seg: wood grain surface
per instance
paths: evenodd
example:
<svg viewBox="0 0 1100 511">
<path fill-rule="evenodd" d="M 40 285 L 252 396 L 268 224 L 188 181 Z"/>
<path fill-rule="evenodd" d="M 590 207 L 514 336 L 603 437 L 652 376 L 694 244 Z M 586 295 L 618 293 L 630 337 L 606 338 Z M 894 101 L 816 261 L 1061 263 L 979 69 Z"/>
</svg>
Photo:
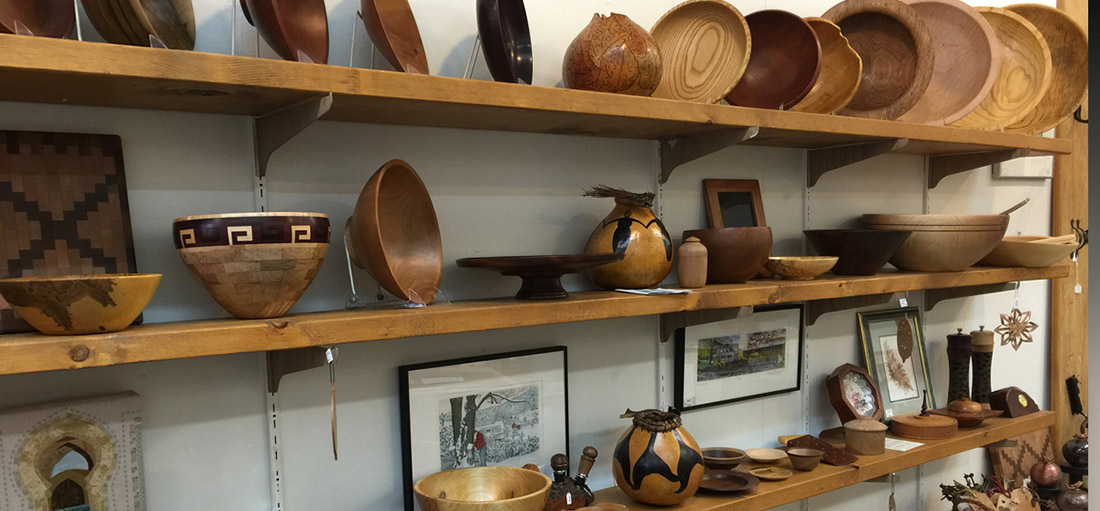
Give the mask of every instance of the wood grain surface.
<svg viewBox="0 0 1100 511">
<path fill-rule="evenodd" d="M 412 11 L 407 0 L 361 0 L 361 12 L 366 31 L 379 51 L 395 69 L 409 73 L 429 75 L 429 68 L 419 29 Z"/>
<path fill-rule="evenodd" d="M 848 105 L 857 93 L 862 77 L 862 59 L 852 46 L 836 24 L 823 18 L 807 18 L 806 21 L 815 32 L 821 47 L 822 57 L 820 74 L 813 87 L 805 97 L 790 110 L 801 112 L 831 114 L 839 111 Z"/>
<path fill-rule="evenodd" d="M 653 97 L 704 103 L 717 103 L 729 93 L 741 78 L 749 61 L 752 45 L 749 27 L 744 17 L 734 6 L 721 0 L 688 0 L 665 13 L 653 26 L 651 33 L 661 50 L 665 71 Z"/>
<path fill-rule="evenodd" d="M 275 0 L 242 0 L 250 21 L 270 47 L 284 59 L 289 61 L 325 64 L 328 60 L 329 50 L 329 32 L 327 10 L 323 0 L 299 0 L 295 2 L 279 2 Z M 380 43 L 376 43 L 380 52 L 386 55 Z M 364 19 L 368 18 L 364 11 Z"/>
<path fill-rule="evenodd" d="M 1042 133 L 1055 127 L 1072 114 L 1082 102 L 1088 87 L 1088 37 L 1080 25 L 1064 12 L 1054 8 L 1037 4 L 1016 4 L 1005 9 L 1020 15 L 1034 25 L 1046 40 L 1052 57 L 1053 75 L 1051 85 L 1036 108 L 1019 121 L 1009 126 L 1008 129 L 1030 133 Z"/>
<path fill-rule="evenodd" d="M 73 3 L 68 0 L 42 0 L 30 2 L 23 0 L 2 0 L 0 4 L 0 33 L 15 34 L 16 30 L 15 22 L 18 21 L 35 35 L 51 37 L 63 37 L 71 34 L 75 26 L 76 21 Z"/>
<path fill-rule="evenodd" d="M 821 67 L 821 48 L 814 31 L 803 19 L 789 12 L 780 10 L 763 10 L 752 13 L 746 17 L 755 46 L 743 76 L 726 98 L 729 103 L 733 105 L 772 109 L 786 109 L 802 100 L 818 80 Z"/>
</svg>

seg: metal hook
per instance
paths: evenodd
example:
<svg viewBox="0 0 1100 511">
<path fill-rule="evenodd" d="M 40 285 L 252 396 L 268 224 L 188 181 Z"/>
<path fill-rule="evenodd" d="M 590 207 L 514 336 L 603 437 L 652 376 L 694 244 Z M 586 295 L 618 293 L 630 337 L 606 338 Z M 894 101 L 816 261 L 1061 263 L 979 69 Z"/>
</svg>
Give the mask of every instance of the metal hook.
<svg viewBox="0 0 1100 511">
<path fill-rule="evenodd" d="M 1077 247 L 1073 252 L 1073 258 L 1077 259 L 1079 251 L 1085 247 L 1088 243 L 1088 234 L 1089 230 L 1081 227 L 1081 219 L 1071 219 L 1071 228 L 1074 232 L 1076 236 L 1078 245 Z"/>
<path fill-rule="evenodd" d="M 1083 109 L 1083 105 L 1078 107 L 1073 116 L 1076 121 L 1084 124 L 1088 124 L 1088 119 L 1082 118 Z"/>
</svg>

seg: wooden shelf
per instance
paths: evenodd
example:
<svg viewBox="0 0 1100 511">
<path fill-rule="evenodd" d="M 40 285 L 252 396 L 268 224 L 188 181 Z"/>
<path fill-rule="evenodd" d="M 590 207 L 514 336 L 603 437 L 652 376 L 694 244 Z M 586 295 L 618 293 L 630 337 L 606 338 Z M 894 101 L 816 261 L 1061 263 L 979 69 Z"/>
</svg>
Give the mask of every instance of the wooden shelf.
<svg viewBox="0 0 1100 511">
<path fill-rule="evenodd" d="M 934 155 L 1024 150 L 1033 155 L 1070 153 L 1070 141 L 1018 134 L 717 105 L 709 105 L 650 98 L 332 66 L 297 63 L 275 60 L 0 34 L 0 101 L 20 101 L 259 116 L 332 93 L 333 105 L 321 119 L 343 121 L 668 140 L 759 126 L 759 132 L 744 144 L 804 148 L 824 148 L 893 140 L 908 141 L 898 152 Z"/>
<path fill-rule="evenodd" d="M 695 310 L 716 309 L 827 299 L 864 295 L 1066 277 L 1070 273 L 1067 265 L 1039 269 L 1017 268 L 977 268 L 955 273 L 887 273 L 866 277 L 831 277 L 808 281 L 765 280 L 733 285 L 710 286 L 685 295 L 645 296 L 603 291 L 573 293 L 568 299 L 538 302 L 498 299 L 436 304 L 424 308 L 310 313 L 269 320 L 209 320 L 141 325 L 116 333 L 57 337 L 34 334 L 15 334 L 0 336 L 0 375 L 117 365 L 121 364 L 250 352 L 267 351 L 422 336 L 651 315 Z"/>
<path fill-rule="evenodd" d="M 925 445 L 905 452 L 887 450 L 885 454 L 877 456 L 861 456 L 854 465 L 839 467 L 822 464 L 810 472 L 795 472 L 795 476 L 783 481 L 773 482 L 761 481 L 760 485 L 742 496 L 735 497 L 715 496 L 701 492 L 683 504 L 672 507 L 653 507 L 635 502 L 616 487 L 596 492 L 596 502 L 616 502 L 627 506 L 632 510 L 699 511 L 756 511 L 769 509 L 863 482 L 932 461 L 1055 425 L 1056 417 L 1053 412 L 1045 411 L 1014 419 L 998 418 L 988 420 L 981 428 L 961 429 L 959 434 L 950 439 L 919 441 Z M 749 464 L 741 467 L 751 467 L 756 465 Z"/>
</svg>

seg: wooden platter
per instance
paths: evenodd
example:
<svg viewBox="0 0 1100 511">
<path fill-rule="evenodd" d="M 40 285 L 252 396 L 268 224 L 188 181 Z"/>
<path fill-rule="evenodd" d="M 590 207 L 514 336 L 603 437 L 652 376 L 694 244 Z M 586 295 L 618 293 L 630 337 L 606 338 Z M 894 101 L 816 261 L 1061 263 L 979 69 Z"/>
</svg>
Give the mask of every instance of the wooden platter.
<svg viewBox="0 0 1100 511">
<path fill-rule="evenodd" d="M 367 32 L 378 50 L 397 71 L 420 74 L 430 74 L 420 33 L 415 18 L 407 0 L 361 0 L 361 13 Z"/>
<path fill-rule="evenodd" d="M 1051 84 L 1037 107 L 1019 121 L 1009 126 L 1009 130 L 1031 133 L 1042 133 L 1055 127 L 1072 114 L 1083 101 L 1088 87 L 1088 37 L 1082 28 L 1068 15 L 1059 9 L 1037 4 L 1017 4 L 1006 7 L 1008 11 L 1018 14 L 1034 25 L 1046 40 L 1052 57 L 1053 73 Z"/>
<path fill-rule="evenodd" d="M 825 18 L 806 18 L 805 20 L 814 31 L 821 47 L 821 69 L 817 80 L 807 96 L 790 109 L 801 112 L 829 114 L 838 112 L 849 104 L 857 92 L 862 78 L 862 59 L 842 33 L 840 27 Z"/>
<path fill-rule="evenodd" d="M 741 78 L 749 61 L 752 46 L 750 30 L 744 16 L 732 5 L 721 0 L 688 0 L 665 13 L 654 25 L 650 33 L 660 48 L 663 66 L 663 72 L 659 86 L 651 96 L 655 97 L 703 103 L 717 103 L 729 93 Z"/>
<path fill-rule="evenodd" d="M 817 82 L 821 67 L 821 49 L 814 30 L 798 16 L 783 10 L 761 10 L 746 16 L 752 39 L 756 43 L 742 77 L 726 98 L 731 105 L 771 109 L 786 109 L 802 100 Z"/>
<path fill-rule="evenodd" d="M 76 20 L 72 2 L 67 0 L 0 0 L 0 33 L 6 33 L 13 34 L 18 33 L 15 22 L 17 21 L 34 35 L 50 37 L 63 37 L 71 34 L 75 26 Z"/>
</svg>

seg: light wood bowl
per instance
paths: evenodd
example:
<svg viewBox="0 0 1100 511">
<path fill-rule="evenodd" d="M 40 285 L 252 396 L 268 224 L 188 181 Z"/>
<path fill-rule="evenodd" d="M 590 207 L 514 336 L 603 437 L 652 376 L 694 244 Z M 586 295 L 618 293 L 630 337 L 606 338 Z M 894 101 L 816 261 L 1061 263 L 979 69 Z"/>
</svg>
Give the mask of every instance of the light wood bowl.
<svg viewBox="0 0 1100 511">
<path fill-rule="evenodd" d="M 998 75 L 1001 56 L 1000 46 L 990 24 L 970 6 L 959 0 L 901 0 L 921 14 L 932 35 L 935 51 L 935 57 L 932 78 L 925 93 L 909 111 L 899 117 L 900 121 L 934 125 L 948 125 L 962 118 L 976 108 L 987 96 Z"/>
<path fill-rule="evenodd" d="M 497 466 L 464 468 L 435 473 L 416 482 L 412 488 L 423 511 L 542 511 L 553 480 L 536 470 L 511 467 Z"/>
<path fill-rule="evenodd" d="M 979 7 L 978 12 L 992 26 L 1001 50 L 1001 61 L 997 77 L 988 96 L 970 113 L 952 125 L 968 129 L 1002 130 L 1023 120 L 1039 103 L 1050 88 L 1053 78 L 1053 70 L 1050 50 L 1046 40 L 1034 25 L 1018 14 L 1001 8 Z"/>
<path fill-rule="evenodd" d="M 420 32 L 408 0 L 361 0 L 361 12 L 366 31 L 378 50 L 396 70 L 418 74 L 430 74 Z"/>
<path fill-rule="evenodd" d="M 161 280 L 161 274 L 103 274 L 13 278 L 0 280 L 0 294 L 20 316 L 41 333 L 52 335 L 76 335 L 113 332 L 125 329 L 137 318 L 154 294 Z"/>
<path fill-rule="evenodd" d="M 1077 248 L 1077 244 L 1073 242 L 1066 244 L 1045 243 L 1037 242 L 1049 238 L 1045 236 L 1006 236 L 989 254 L 979 262 L 979 265 L 1017 267 L 1028 267 L 1037 268 L 1050 266 L 1066 258 Z"/>
<path fill-rule="evenodd" d="M 741 78 L 749 61 L 752 45 L 749 27 L 744 17 L 734 6 L 721 0 L 688 0 L 667 11 L 654 25 L 650 32 L 660 48 L 664 70 L 660 82 L 652 97 L 705 103 L 718 103 L 729 93 Z"/>
<path fill-rule="evenodd" d="M 805 97 L 790 110 L 812 113 L 830 114 L 838 112 L 849 104 L 858 90 L 862 77 L 862 59 L 842 33 L 839 26 L 823 18 L 806 18 L 805 20 L 815 32 L 820 45 L 822 54 L 820 75 L 814 85 Z"/>
<path fill-rule="evenodd" d="M 326 64 L 328 60 L 329 48 L 329 32 L 327 10 L 324 0 L 299 0 L 292 2 L 273 0 L 240 0 L 248 22 L 255 26 L 260 34 L 276 53 L 286 60 Z"/>
<path fill-rule="evenodd" d="M 726 98 L 731 105 L 771 109 L 788 109 L 803 99 L 817 82 L 821 67 L 821 48 L 814 31 L 802 18 L 789 12 L 780 10 L 761 10 L 746 16 L 752 39 L 755 43 L 749 62 L 741 79 Z"/>
<path fill-rule="evenodd" d="M 745 452 L 752 461 L 752 462 L 760 464 L 774 464 L 788 457 L 787 452 L 778 449 L 764 448 L 746 449 Z"/>
<path fill-rule="evenodd" d="M 417 173 L 407 162 L 392 159 L 376 171 L 362 190 L 350 221 L 348 234 L 353 262 L 361 268 L 366 269 L 383 288 L 398 297 L 425 305 L 434 299 L 442 277 L 442 243 L 436 213 L 427 189 Z"/>
<path fill-rule="evenodd" d="M 1028 133 L 1041 133 L 1054 128 L 1071 115 L 1083 101 L 1088 88 L 1088 37 L 1082 28 L 1065 12 L 1052 7 L 1036 4 L 1018 4 L 1005 7 L 1009 11 L 1018 14 L 1033 24 L 1044 37 L 1051 53 L 1053 65 L 1053 76 L 1051 84 L 1036 108 L 1019 121 L 1009 126 L 1010 130 Z"/>
<path fill-rule="evenodd" d="M 932 77 L 935 55 L 931 33 L 920 14 L 912 8 L 897 0 L 846 0 L 829 9 L 822 17 L 836 23 L 863 60 L 863 75 L 857 94 L 841 114 L 858 117 L 892 120 L 896 119 L 911 109 L 925 92 Z"/>
<path fill-rule="evenodd" d="M 831 256 L 820 256 L 796 257 L 785 256 L 781 257 L 770 257 L 765 267 L 769 271 L 787 280 L 811 280 L 827 272 L 835 266 L 839 258 Z"/>
<path fill-rule="evenodd" d="M 913 232 L 890 259 L 890 263 L 901 270 L 931 272 L 949 272 L 965 270 L 989 254 L 1003 238 L 1008 222 L 1008 215 L 863 215 L 862 220 L 865 226 L 870 229 L 908 230 Z"/>
<path fill-rule="evenodd" d="M 35 35 L 58 38 L 66 36 L 72 33 L 76 22 L 75 13 L 72 2 L 68 0 L 0 0 L 0 33 L 16 34 L 15 20 L 18 21 Z"/>
</svg>

